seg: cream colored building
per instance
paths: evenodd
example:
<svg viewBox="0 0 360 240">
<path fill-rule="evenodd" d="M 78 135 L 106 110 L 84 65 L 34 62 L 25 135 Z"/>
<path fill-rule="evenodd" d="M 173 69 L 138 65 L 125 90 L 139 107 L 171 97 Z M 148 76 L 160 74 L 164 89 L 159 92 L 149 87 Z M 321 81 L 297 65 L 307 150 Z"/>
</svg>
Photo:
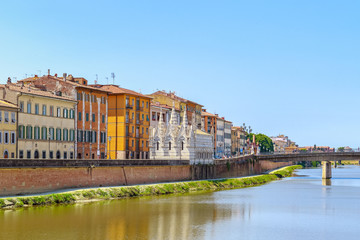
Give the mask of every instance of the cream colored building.
<svg viewBox="0 0 360 240">
<path fill-rule="evenodd" d="M 0 101 L 0 158 L 16 158 L 17 135 L 17 115 L 18 107 L 14 104 L 1 100 Z"/>
<path fill-rule="evenodd" d="M 0 96 L 5 100 L 18 106 L 19 110 L 18 115 L 18 158 L 35 159 L 41 158 L 44 159 L 74 159 L 75 153 L 75 107 L 77 102 L 67 97 L 58 96 L 50 92 L 31 87 L 26 87 L 9 82 L 5 85 L 0 85 Z"/>
</svg>

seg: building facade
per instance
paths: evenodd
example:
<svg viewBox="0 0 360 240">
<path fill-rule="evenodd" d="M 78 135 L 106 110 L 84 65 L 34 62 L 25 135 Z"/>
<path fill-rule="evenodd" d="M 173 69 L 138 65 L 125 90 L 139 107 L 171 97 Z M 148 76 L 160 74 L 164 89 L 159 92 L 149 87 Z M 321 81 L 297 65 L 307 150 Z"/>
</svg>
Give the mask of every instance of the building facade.
<svg viewBox="0 0 360 240">
<path fill-rule="evenodd" d="M 217 126 L 216 133 L 216 158 L 223 158 L 225 155 L 225 135 L 224 137 L 225 130 L 225 121 L 223 118 L 217 117 L 217 121 L 216 128 Z"/>
<path fill-rule="evenodd" d="M 232 153 L 231 154 L 232 145 L 231 136 L 232 122 L 225 120 L 224 123 L 224 142 L 225 146 L 224 153 L 226 157 L 231 157 Z"/>
<path fill-rule="evenodd" d="M 63 74 L 62 78 L 58 77 L 56 73 L 53 77 L 48 71 L 48 75 L 38 77 L 36 76 L 18 81 L 26 86 L 31 86 L 54 93 L 55 95 L 67 97 L 78 102 L 75 108 L 75 153 L 77 159 L 105 159 L 107 150 L 107 117 L 108 99 L 107 92 L 96 87 L 88 85 L 88 81 L 84 78 L 75 78 L 71 75 Z"/>
<path fill-rule="evenodd" d="M 17 127 L 18 109 L 17 105 L 11 103 L 0 99 L 0 154 L 1 158 L 17 158 Z"/>
<path fill-rule="evenodd" d="M 217 156 L 216 155 L 216 150 L 217 144 L 216 146 L 217 128 L 217 119 L 218 117 L 214 114 L 213 114 L 206 112 L 206 109 L 202 109 L 202 114 L 201 127 L 202 131 L 203 131 L 213 136 L 213 157 Z"/>
<path fill-rule="evenodd" d="M 157 127 L 157 125 L 159 124 L 160 116 L 161 113 L 164 123 L 167 125 L 170 119 L 171 112 L 171 108 L 169 106 L 161 104 L 151 102 L 151 106 L 150 111 L 151 115 L 150 122 L 150 127 L 153 128 Z M 180 110 L 176 108 L 175 107 L 175 111 L 178 122 L 180 122 Z"/>
<path fill-rule="evenodd" d="M 180 125 L 176 116 L 175 107 L 173 107 L 168 125 L 165 125 L 161 114 L 159 123 L 157 127 L 153 129 L 150 139 L 150 158 L 156 160 L 187 160 L 191 164 L 202 163 L 209 164 L 213 164 L 213 136 L 197 128 L 195 122 L 196 120 L 194 115 L 193 122 L 190 126 L 188 123 L 187 116 L 184 109 L 184 118 Z"/>
<path fill-rule="evenodd" d="M 246 136 L 247 134 L 245 130 L 241 127 L 235 126 L 236 127 L 232 127 L 232 155 L 237 156 L 245 153 L 246 145 Z"/>
<path fill-rule="evenodd" d="M 103 90 L 109 92 L 108 128 L 108 154 L 110 159 L 149 159 L 149 139 L 150 117 L 150 107 L 151 97 L 149 97 L 131 90 L 125 89 L 115 85 L 99 85 L 98 87 Z"/>
<path fill-rule="evenodd" d="M 45 159 L 74 159 L 75 149 L 75 112 L 76 102 L 70 98 L 61 96 L 57 96 L 50 92 L 44 91 L 28 86 L 18 85 L 10 83 L 4 85 L 0 85 L 0 95 L 7 101 L 19 107 L 18 118 L 18 142 L 17 146 L 18 150 L 18 158 L 36 159 L 40 158 Z"/>
<path fill-rule="evenodd" d="M 179 97 L 173 92 L 158 91 L 148 95 L 154 99 L 151 101 L 155 104 L 160 104 L 165 105 L 171 108 L 172 108 L 173 103 L 175 103 L 175 108 L 180 110 L 180 120 L 182 121 L 185 113 L 186 113 L 189 125 L 191 125 L 194 121 L 194 123 L 199 130 L 201 127 L 201 119 L 202 105 L 192 101 Z M 195 119 L 195 121 L 192 120 L 193 116 Z"/>
</svg>

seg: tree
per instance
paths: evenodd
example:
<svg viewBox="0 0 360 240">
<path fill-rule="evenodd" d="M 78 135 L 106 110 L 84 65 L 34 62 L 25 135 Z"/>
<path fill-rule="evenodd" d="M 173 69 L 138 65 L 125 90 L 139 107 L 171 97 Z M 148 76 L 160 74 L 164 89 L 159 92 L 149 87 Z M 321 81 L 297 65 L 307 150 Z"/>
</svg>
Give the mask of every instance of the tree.
<svg viewBox="0 0 360 240">
<path fill-rule="evenodd" d="M 253 139 L 253 135 L 255 135 L 255 142 L 260 144 L 260 152 L 273 152 L 274 150 L 273 142 L 272 141 L 267 135 L 263 134 L 255 134 L 251 133 L 249 134 L 248 135 L 248 139 L 249 139 L 251 143 Z"/>
<path fill-rule="evenodd" d="M 337 150 L 337 152 L 344 152 L 345 147 L 339 147 Z"/>
</svg>

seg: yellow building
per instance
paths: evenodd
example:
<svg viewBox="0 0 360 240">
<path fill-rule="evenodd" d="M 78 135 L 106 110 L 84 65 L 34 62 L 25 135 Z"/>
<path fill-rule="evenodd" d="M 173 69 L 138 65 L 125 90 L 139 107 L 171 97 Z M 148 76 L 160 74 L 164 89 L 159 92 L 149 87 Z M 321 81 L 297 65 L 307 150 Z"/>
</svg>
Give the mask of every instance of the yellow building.
<svg viewBox="0 0 360 240">
<path fill-rule="evenodd" d="M 108 155 L 110 159 L 149 159 L 149 138 L 150 116 L 150 103 L 151 97 L 146 96 L 137 92 L 122 88 L 116 85 L 98 85 L 101 89 L 109 92 L 108 103 Z"/>
<path fill-rule="evenodd" d="M 19 85 L 9 83 L 5 85 L 0 85 L 0 95 L 8 102 L 15 104 L 19 107 L 18 118 L 18 158 L 37 159 L 37 158 L 48 159 L 73 159 L 75 148 L 75 120 L 74 122 L 75 113 L 74 109 L 77 102 L 69 98 L 61 96 L 57 96 L 50 92 L 31 87 L 26 87 Z"/>
<path fill-rule="evenodd" d="M 18 107 L 14 104 L 12 104 L 6 101 L 0 100 L 0 154 L 1 158 L 16 158 L 17 134 L 17 115 Z"/>
</svg>

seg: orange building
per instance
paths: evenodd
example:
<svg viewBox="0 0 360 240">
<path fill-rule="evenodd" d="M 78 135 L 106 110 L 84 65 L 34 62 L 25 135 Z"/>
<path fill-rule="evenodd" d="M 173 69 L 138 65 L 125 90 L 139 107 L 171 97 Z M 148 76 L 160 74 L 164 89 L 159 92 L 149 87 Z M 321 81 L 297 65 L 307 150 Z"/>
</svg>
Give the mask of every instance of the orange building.
<svg viewBox="0 0 360 240">
<path fill-rule="evenodd" d="M 53 77 L 49 70 L 48 74 L 41 77 L 33 77 L 21 80 L 18 82 L 44 90 L 50 91 L 59 96 L 66 96 L 78 101 L 75 111 L 75 135 L 75 147 L 76 157 L 79 159 L 105 159 L 107 150 L 107 135 L 107 110 L 108 98 L 107 91 L 88 85 L 88 81 L 84 78 L 75 78 L 71 75 L 68 76 L 64 73 L 62 78 L 58 77 L 56 73 Z"/>
<path fill-rule="evenodd" d="M 214 152 L 216 152 L 216 147 L 217 125 L 217 121 L 218 117 L 217 115 L 206 112 L 206 109 L 202 109 L 201 116 L 202 117 L 201 122 L 202 130 L 208 133 L 213 135 L 214 139 Z"/>
<path fill-rule="evenodd" d="M 109 139 L 108 156 L 112 159 L 149 159 L 149 144 L 150 110 L 150 105 L 151 97 L 149 97 L 131 90 L 125 89 L 115 85 L 96 85 L 101 89 L 109 92 L 108 124 L 108 133 Z"/>
</svg>

